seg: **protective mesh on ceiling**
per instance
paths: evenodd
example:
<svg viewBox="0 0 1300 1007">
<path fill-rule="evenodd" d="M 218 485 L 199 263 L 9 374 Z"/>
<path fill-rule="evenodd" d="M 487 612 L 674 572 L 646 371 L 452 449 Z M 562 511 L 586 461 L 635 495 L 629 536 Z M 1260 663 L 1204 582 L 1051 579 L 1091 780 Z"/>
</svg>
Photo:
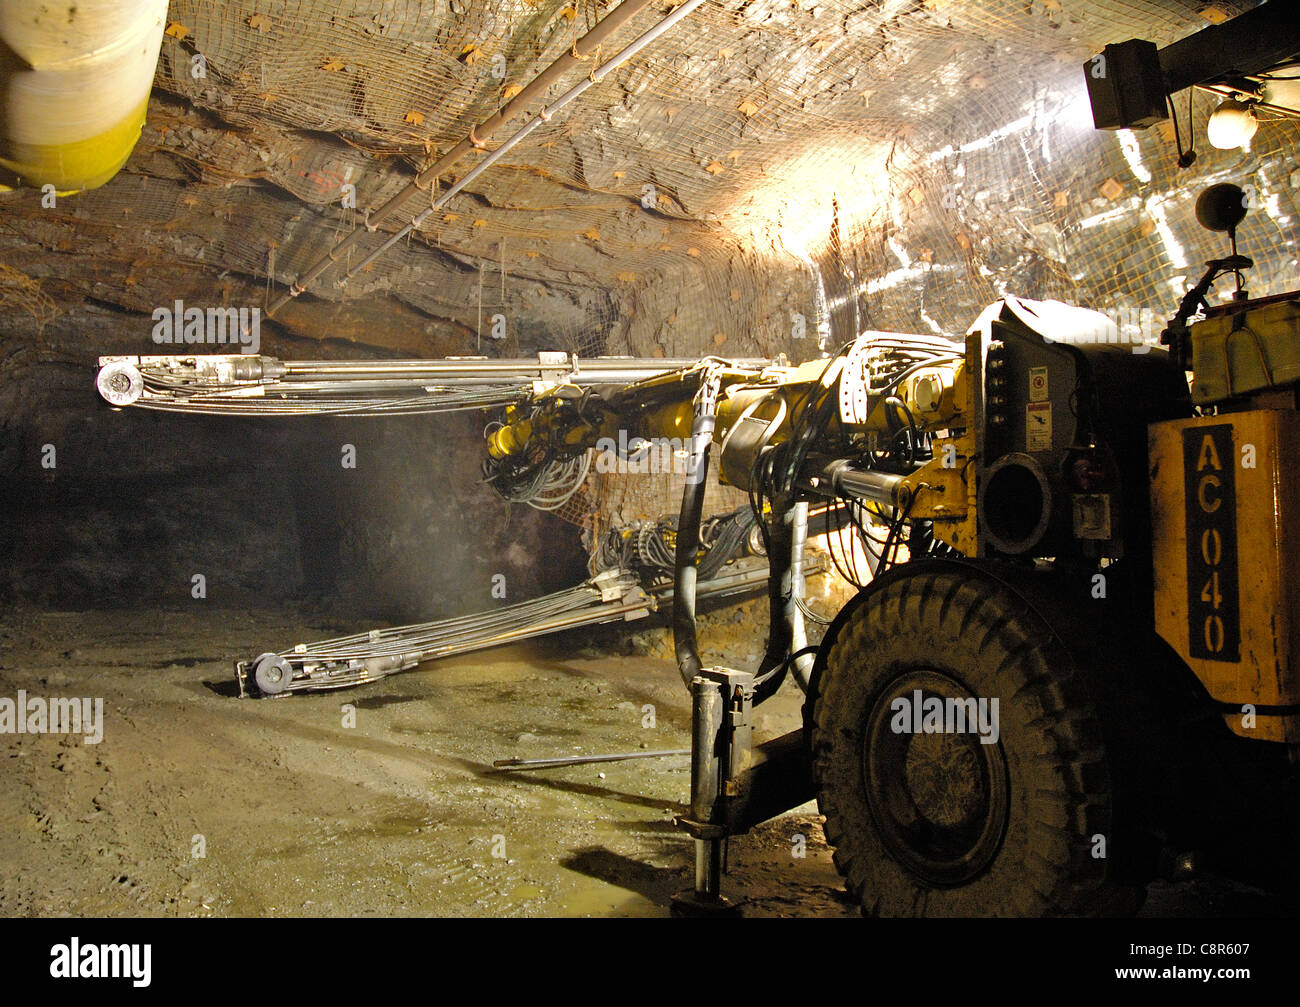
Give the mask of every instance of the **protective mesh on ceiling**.
<svg viewBox="0 0 1300 1007">
<path fill-rule="evenodd" d="M 1242 251 L 1255 257 L 1254 294 L 1296 287 L 1295 122 L 1264 123 L 1249 153 L 1213 151 L 1203 139 L 1212 96 L 1176 97 L 1184 141 L 1194 137 L 1200 156 L 1190 171 L 1177 170 L 1172 129 L 1111 133 L 1092 129 L 1081 65 L 1107 43 L 1140 36 L 1161 45 L 1254 5 L 1245 0 L 741 0 L 713 0 L 530 137 L 411 237 L 342 287 L 329 272 L 304 295 L 334 301 L 391 293 L 471 351 L 506 355 L 543 349 L 681 356 L 709 353 L 807 358 L 868 328 L 957 333 L 1002 292 L 1067 300 L 1114 313 L 1132 335 L 1156 333 L 1204 259 L 1223 251 L 1223 239 L 1200 230 L 1191 212 L 1198 189 L 1224 179 L 1251 186 L 1259 207 L 1241 228 Z M 351 227 L 565 51 L 613 5 L 579 0 L 386 0 L 372 3 L 174 0 L 146 133 L 127 171 L 110 185 L 22 225 L 50 248 L 73 232 L 88 254 L 131 258 L 131 285 L 95 292 L 141 312 L 169 300 L 176 267 L 188 265 L 245 282 L 268 298 L 291 282 Z M 617 35 L 601 58 L 656 22 L 672 5 L 654 4 Z M 508 321 L 506 340 L 486 339 L 496 315 Z M 357 210 L 341 206 L 342 186 L 355 185 Z"/>
<path fill-rule="evenodd" d="M 728 1 L 710 3 L 543 128 L 427 225 L 420 237 L 341 289 L 324 279 L 312 293 L 335 298 L 388 289 L 430 311 L 440 307 L 420 279 L 429 246 L 462 268 L 455 295 L 475 316 L 494 307 L 481 293 L 502 277 L 518 276 L 519 291 L 496 289 L 497 310 L 526 315 L 528 279 L 596 285 L 611 293 L 581 343 L 644 354 L 784 350 L 806 357 L 811 344 L 791 342 L 804 325 L 829 324 L 836 342 L 865 327 L 957 331 L 1002 290 L 1075 300 L 1149 320 L 1167 312 L 1183 276 L 1215 247 L 1191 220 L 1192 189 L 1224 176 L 1254 181 L 1270 211 L 1254 238 L 1269 249 L 1293 245 L 1295 219 L 1289 160 L 1294 124 L 1264 128 L 1249 156 L 1203 151 L 1193 171 L 1176 174 L 1168 129 L 1120 135 L 1093 131 L 1083 91 L 1082 62 L 1108 41 L 1137 36 L 1165 43 L 1204 23 L 1193 0 L 949 0 L 853 2 Z M 201 172 L 267 179 L 312 206 L 337 206 L 342 184 L 356 185 L 359 206 L 377 205 L 579 39 L 609 7 L 549 0 L 229 5 L 176 2 L 156 83 L 241 128 L 237 136 L 163 138 L 193 156 Z M 286 284 L 359 217 L 336 208 L 281 227 L 260 249 L 240 235 L 240 268 L 272 273 L 272 282 Z M 647 9 L 607 47 L 615 51 L 670 8 Z M 1264 264 L 1258 288 L 1287 281 L 1285 255 Z M 1185 131 L 1202 134 L 1209 98 L 1201 98 Z M 344 143 L 319 142 L 306 130 L 332 133 Z M 206 77 L 192 77 L 193 57 L 203 56 Z M 1251 3 L 1213 4 L 1224 16 Z"/>
</svg>

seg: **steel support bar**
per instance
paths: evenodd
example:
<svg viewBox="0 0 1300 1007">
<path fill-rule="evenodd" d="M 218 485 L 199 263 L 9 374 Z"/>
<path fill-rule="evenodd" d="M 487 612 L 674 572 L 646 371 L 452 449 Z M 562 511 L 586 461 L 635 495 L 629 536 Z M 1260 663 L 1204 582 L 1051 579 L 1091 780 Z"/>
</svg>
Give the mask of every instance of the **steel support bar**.
<svg viewBox="0 0 1300 1007">
<path fill-rule="evenodd" d="M 677 915 L 714 915 L 735 913 L 738 907 L 721 894 L 721 877 L 724 872 L 725 844 L 728 837 L 733 782 L 749 763 L 751 753 L 754 676 L 750 673 L 722 668 L 705 668 L 692 679 L 692 758 L 690 815 L 677 821 L 695 838 L 695 873 L 693 889 L 673 896 L 673 912 Z"/>
<path fill-rule="evenodd" d="M 1222 24 L 1204 27 L 1161 49 L 1148 40 L 1131 39 L 1106 45 L 1103 51 L 1082 64 L 1095 123 L 1098 129 L 1146 128 L 1169 117 L 1171 95 L 1194 86 L 1229 94 L 1236 89 L 1254 89 L 1249 79 L 1280 65 L 1292 64 L 1300 54 L 1300 23 L 1293 5 L 1276 0 L 1240 14 Z"/>
<path fill-rule="evenodd" d="M 1226 77 L 1257 74 L 1300 53 L 1300 20 L 1293 5 L 1275 0 L 1238 15 L 1222 24 L 1207 26 L 1159 50 L 1159 65 L 1168 93 L 1172 94 L 1191 86 Z"/>
<path fill-rule="evenodd" d="M 737 912 L 738 906 L 721 893 L 721 878 L 725 870 L 725 846 L 730 836 L 742 834 L 760 823 L 799 806 L 816 797 L 807 742 L 802 728 L 754 747 L 752 741 L 753 675 L 722 669 L 707 669 L 693 681 L 691 814 L 677 821 L 695 839 L 695 887 L 672 898 L 674 915 L 717 915 Z"/>
</svg>

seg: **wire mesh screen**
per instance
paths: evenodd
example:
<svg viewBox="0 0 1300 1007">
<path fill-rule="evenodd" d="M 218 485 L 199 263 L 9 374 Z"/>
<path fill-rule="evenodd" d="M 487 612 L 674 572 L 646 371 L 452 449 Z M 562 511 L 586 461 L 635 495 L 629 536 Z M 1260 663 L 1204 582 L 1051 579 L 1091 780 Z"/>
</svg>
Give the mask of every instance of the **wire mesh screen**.
<svg viewBox="0 0 1300 1007">
<path fill-rule="evenodd" d="M 591 473 L 582 491 L 559 516 L 583 528 L 583 541 L 590 551 L 612 529 L 628 529 L 678 513 L 686 481 L 683 475 L 671 471 L 656 473 Z M 718 516 L 748 505 L 746 495 L 733 487 L 723 486 L 718 482 L 715 471 L 710 471 L 706 485 L 703 515 Z"/>
<path fill-rule="evenodd" d="M 380 304 L 407 327 L 384 343 L 373 314 L 340 337 L 308 313 L 294 336 L 336 337 L 327 352 L 477 353 L 507 356 L 547 349 L 646 356 L 815 356 L 868 329 L 959 334 L 1001 293 L 1070 301 L 1111 313 L 1133 335 L 1153 336 L 1223 238 L 1203 232 L 1192 217 L 1197 191 L 1223 179 L 1248 187 L 1255 210 L 1239 230 L 1243 252 L 1256 258 L 1252 294 L 1297 287 L 1296 120 L 1263 122 L 1249 150 L 1215 151 L 1203 141 L 1214 95 L 1175 95 L 1181 137 L 1167 123 L 1139 132 L 1094 130 L 1082 66 L 1107 43 L 1138 37 L 1163 45 L 1254 6 L 1247 0 L 712 0 L 554 117 L 374 263 L 343 284 L 339 278 L 429 202 L 383 224 L 309 286 L 296 306 Z M 377 3 L 174 0 L 147 125 L 131 163 L 111 184 L 46 211 L 24 202 L 4 222 L 6 242 L 50 251 L 71 244 L 91 267 L 78 282 L 89 295 L 144 314 L 202 275 L 208 296 L 268 302 L 402 187 L 574 44 L 615 5 L 585 0 L 383 0 Z M 550 95 L 578 81 L 677 5 L 651 3 Z M 430 202 L 534 114 L 530 108 L 428 188 Z M 0 289 L 9 302 L 33 303 L 31 289 L 8 272 Z M 592 487 L 590 507 L 622 508 L 622 497 Z M 1188 171 L 1175 166 L 1179 138 L 1200 153 Z"/>
<path fill-rule="evenodd" d="M 516 343 L 538 347 L 674 355 L 720 352 L 812 354 L 817 334 L 842 340 L 865 328 L 958 332 L 1002 291 L 1077 301 L 1143 318 L 1166 312 L 1189 271 L 1218 246 L 1190 218 L 1196 188 L 1226 177 L 1254 186 L 1264 209 L 1245 238 L 1262 261 L 1255 283 L 1261 291 L 1294 281 L 1293 122 L 1266 123 L 1250 153 L 1202 150 L 1191 172 L 1176 169 L 1170 124 L 1140 133 L 1102 133 L 1092 129 L 1081 64 L 1108 41 L 1138 36 L 1163 44 L 1207 22 L 1193 2 L 885 0 L 867 3 L 730 0 L 705 6 L 534 134 L 385 257 L 342 286 L 337 275 L 364 252 L 351 253 L 309 291 L 327 300 L 390 293 L 440 321 L 452 319 L 479 351 L 496 314 Z M 157 101 L 137 160 L 144 169 L 76 202 L 79 221 L 155 226 L 166 233 L 157 251 L 201 261 L 281 289 L 427 164 L 574 44 L 608 9 L 607 5 L 549 0 L 306 4 L 268 1 L 248 6 L 209 2 L 173 2 L 156 86 L 184 103 Z M 668 7 L 652 5 L 586 64 L 594 67 L 659 18 Z M 1188 139 L 1202 133 L 1213 98 L 1204 94 L 1179 110 Z M 584 329 L 572 346 L 545 325 L 560 301 L 569 329 Z M 444 187 L 484 155 L 476 153 L 441 182 Z M 1213 7 L 1225 17 L 1250 5 L 1222 2 Z"/>
</svg>

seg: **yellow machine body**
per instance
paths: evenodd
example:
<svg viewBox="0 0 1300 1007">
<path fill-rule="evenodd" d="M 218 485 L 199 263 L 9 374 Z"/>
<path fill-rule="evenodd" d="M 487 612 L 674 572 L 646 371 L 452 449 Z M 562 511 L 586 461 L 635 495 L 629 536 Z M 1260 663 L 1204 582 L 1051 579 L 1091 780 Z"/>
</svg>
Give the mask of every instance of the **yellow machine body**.
<svg viewBox="0 0 1300 1007">
<path fill-rule="evenodd" d="M 933 460 L 902 480 L 898 502 L 912 518 L 933 520 L 935 537 L 971 556 L 976 553 L 975 486 L 969 463 L 975 454 L 974 436 L 969 423 L 972 390 L 962 364 L 938 364 L 920 369 L 900 384 L 893 393 L 903 408 L 909 411 L 920 429 L 936 434 Z M 797 367 L 769 370 L 767 380 L 726 388 L 718 406 L 715 439 L 722 449 L 718 476 L 723 483 L 747 488 L 752 453 L 735 447 L 731 433 L 747 422 L 766 429 L 762 437 L 748 443 L 755 450 L 777 445 L 789 438 L 792 420 L 818 390 L 829 386 L 836 376 L 822 360 L 813 360 Z M 898 406 L 875 400 L 861 423 L 842 423 L 842 428 L 848 436 L 870 439 L 889 433 L 891 413 L 897 417 Z"/>
<path fill-rule="evenodd" d="M 1237 396 L 1286 385 L 1300 380 L 1300 299 L 1284 299 L 1237 313 L 1222 313 L 1192 325 L 1190 330 L 1195 378 L 1192 397 L 1197 404 L 1215 403 Z"/>
<path fill-rule="evenodd" d="M 1256 409 L 1152 424 L 1148 429 L 1155 586 L 1155 628 L 1196 674 L 1213 700 L 1220 704 L 1227 725 L 1241 737 L 1300 744 L 1300 671 L 1296 651 L 1300 644 L 1300 447 L 1300 412 L 1277 409 Z"/>
</svg>

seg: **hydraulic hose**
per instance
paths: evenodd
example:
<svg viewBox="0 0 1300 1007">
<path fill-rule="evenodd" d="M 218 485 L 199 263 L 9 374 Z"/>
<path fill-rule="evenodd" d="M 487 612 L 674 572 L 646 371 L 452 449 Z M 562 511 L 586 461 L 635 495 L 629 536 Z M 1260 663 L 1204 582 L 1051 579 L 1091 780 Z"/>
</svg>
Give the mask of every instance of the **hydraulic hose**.
<svg viewBox="0 0 1300 1007">
<path fill-rule="evenodd" d="M 780 507 L 775 499 L 773 503 L 774 520 L 770 529 L 768 545 L 769 581 L 769 632 L 766 650 L 755 676 L 754 706 L 759 704 L 778 690 L 791 663 L 788 659 L 793 644 L 795 619 L 802 619 L 794 600 L 793 587 L 794 532 L 796 505 L 788 503 Z"/>
<path fill-rule="evenodd" d="M 804 545 L 806 541 L 808 505 L 802 502 L 773 507 L 778 516 L 768 535 L 769 638 L 766 650 L 756 674 L 754 704 L 764 701 L 778 690 L 789 667 L 794 666 L 801 686 L 806 685 L 811 658 L 807 651 L 803 619 L 794 595 L 801 587 Z M 716 388 L 706 377 L 697 402 L 691 437 L 690 461 L 678 524 L 675 558 L 672 623 L 675 654 L 681 676 L 688 688 L 704 666 L 698 647 L 696 607 L 696 586 L 699 574 L 700 529 L 712 437 L 716 419 Z"/>
<path fill-rule="evenodd" d="M 689 690 L 693 680 L 704 668 L 698 649 L 696 609 L 696 592 L 700 544 L 700 526 L 705 494 L 710 451 L 716 418 L 716 386 L 706 375 L 697 398 L 692 430 L 689 462 L 676 538 L 672 621 L 674 648 L 680 674 Z"/>
<path fill-rule="evenodd" d="M 798 602 L 804 598 L 804 562 L 808 528 L 809 503 L 801 500 L 791 511 L 792 531 L 792 543 L 790 573 L 791 577 L 791 596 L 786 612 L 790 628 L 790 646 L 793 657 L 788 660 L 800 689 L 807 692 L 816 655 L 808 647 L 803 611 Z"/>
</svg>

